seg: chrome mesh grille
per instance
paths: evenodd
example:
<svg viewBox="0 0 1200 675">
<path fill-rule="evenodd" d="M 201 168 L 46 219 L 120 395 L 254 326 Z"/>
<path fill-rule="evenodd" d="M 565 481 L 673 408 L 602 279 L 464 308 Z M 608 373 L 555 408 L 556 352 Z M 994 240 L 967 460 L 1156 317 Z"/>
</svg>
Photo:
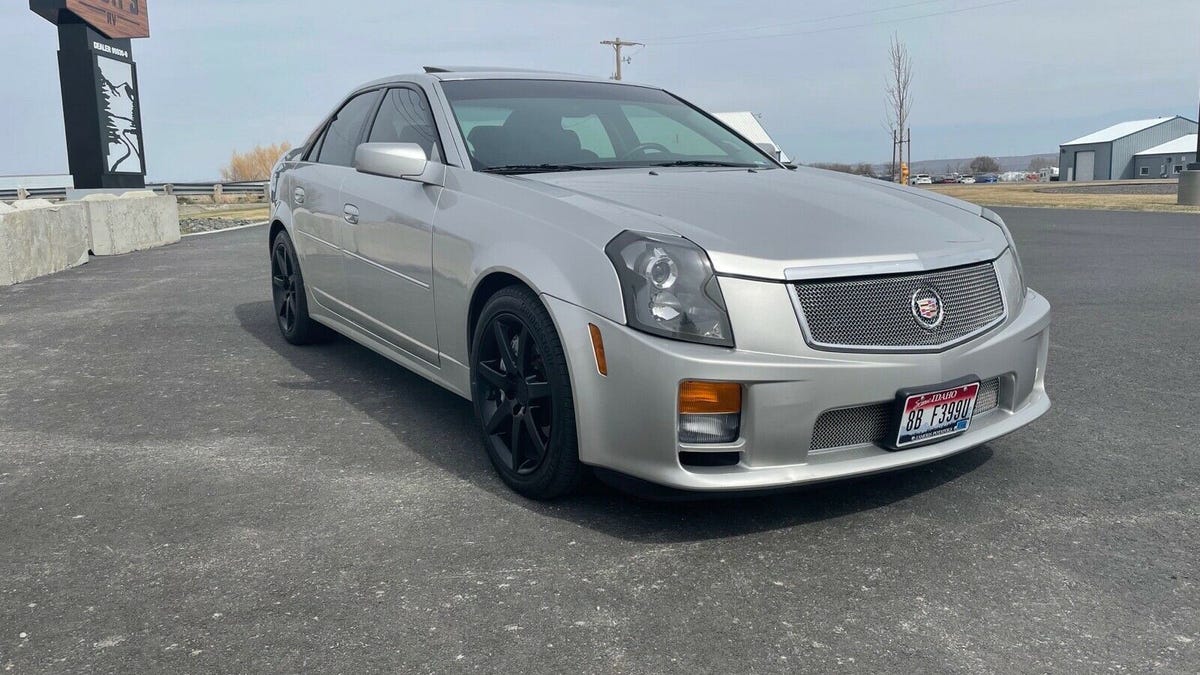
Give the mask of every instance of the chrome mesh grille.
<svg viewBox="0 0 1200 675">
<path fill-rule="evenodd" d="M 925 350 L 948 346 L 980 332 L 1000 321 L 1005 313 L 999 282 L 991 262 L 945 270 L 842 280 L 835 279 L 797 282 L 794 286 L 811 344 L 816 348 L 866 348 Z M 917 323 L 912 310 L 913 293 L 921 289 L 934 289 L 942 300 L 944 319 L 939 327 L 927 329 Z"/>
<path fill-rule="evenodd" d="M 838 447 L 881 442 L 886 438 L 894 404 L 889 402 L 827 411 L 819 417 L 813 431 L 811 446 L 812 451 Z"/>
<path fill-rule="evenodd" d="M 811 450 L 815 451 L 846 446 L 885 442 L 887 436 L 895 402 L 886 402 L 861 406 L 829 410 L 821 415 L 814 426 L 811 443 Z M 976 404 L 974 415 L 979 415 L 997 409 L 999 402 L 1000 377 L 982 381 Z"/>
<path fill-rule="evenodd" d="M 996 409 L 999 404 L 1000 378 L 993 378 L 982 382 L 978 395 L 975 408 L 975 414 L 981 414 Z"/>
</svg>

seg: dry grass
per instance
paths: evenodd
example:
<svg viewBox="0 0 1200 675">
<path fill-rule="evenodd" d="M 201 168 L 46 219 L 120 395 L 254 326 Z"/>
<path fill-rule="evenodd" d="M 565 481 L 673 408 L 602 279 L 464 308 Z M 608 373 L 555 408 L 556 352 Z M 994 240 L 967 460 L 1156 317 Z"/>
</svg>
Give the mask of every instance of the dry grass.
<svg viewBox="0 0 1200 675">
<path fill-rule="evenodd" d="M 245 204 L 216 205 L 210 204 L 180 204 L 180 214 L 182 218 L 196 218 L 230 220 L 246 220 L 261 221 L 269 219 L 269 207 L 265 204 Z"/>
<path fill-rule="evenodd" d="M 959 185 L 936 185 L 926 187 L 943 194 L 985 206 L 999 206 L 1165 212 L 1186 213 L 1200 213 L 1200 206 L 1178 206 L 1176 194 L 1135 194 L 1055 193 L 1039 192 L 1052 186 L 1056 189 L 1071 186 L 1066 183 L 997 183 L 993 184 Z M 1090 182 L 1078 186 L 1097 186 L 1116 183 Z"/>
<path fill-rule="evenodd" d="M 285 142 L 274 145 L 258 146 L 246 152 L 234 151 L 228 165 L 221 170 L 222 179 L 227 182 L 255 181 L 268 180 L 272 168 L 282 155 L 292 147 L 289 143 Z"/>
</svg>

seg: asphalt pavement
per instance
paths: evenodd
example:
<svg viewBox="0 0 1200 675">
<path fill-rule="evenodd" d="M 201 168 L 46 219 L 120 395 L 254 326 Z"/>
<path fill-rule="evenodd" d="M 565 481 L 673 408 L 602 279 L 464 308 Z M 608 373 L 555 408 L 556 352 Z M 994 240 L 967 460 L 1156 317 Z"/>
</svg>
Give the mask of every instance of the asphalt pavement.
<svg viewBox="0 0 1200 675">
<path fill-rule="evenodd" d="M 108 259 L 0 291 L 0 672 L 652 672 L 1200 672 L 1200 216 L 998 208 L 1014 230 L 1031 283 L 1055 305 L 1048 386 L 1056 407 L 1033 426 L 955 458 L 912 470 L 770 497 L 682 503 L 648 503 L 601 486 L 571 500 L 541 505 L 513 495 L 496 479 L 481 450 L 468 403 L 345 340 L 307 349 L 289 346 L 279 337 L 271 316 L 264 227 L 192 238 L 172 247 Z"/>
</svg>

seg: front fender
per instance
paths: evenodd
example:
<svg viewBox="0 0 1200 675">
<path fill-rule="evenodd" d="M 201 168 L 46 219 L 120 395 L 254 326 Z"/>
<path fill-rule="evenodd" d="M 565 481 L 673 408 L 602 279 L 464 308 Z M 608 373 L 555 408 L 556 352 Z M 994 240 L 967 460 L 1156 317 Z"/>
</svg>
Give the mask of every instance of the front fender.
<svg viewBox="0 0 1200 675">
<path fill-rule="evenodd" d="M 435 222 L 433 252 L 439 345 L 444 356 L 463 365 L 468 363 L 469 310 L 472 297 L 490 275 L 501 273 L 516 277 L 540 295 L 548 295 L 586 309 L 620 324 L 626 321 L 618 276 L 603 247 L 623 228 L 560 200 L 523 188 L 514 181 L 497 181 L 496 177 L 451 170 Z"/>
</svg>

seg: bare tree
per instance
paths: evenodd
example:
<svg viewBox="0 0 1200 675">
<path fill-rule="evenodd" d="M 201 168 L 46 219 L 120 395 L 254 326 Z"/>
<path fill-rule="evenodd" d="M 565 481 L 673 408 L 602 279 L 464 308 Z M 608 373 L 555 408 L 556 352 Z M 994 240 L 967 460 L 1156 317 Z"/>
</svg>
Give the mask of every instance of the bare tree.
<svg viewBox="0 0 1200 675">
<path fill-rule="evenodd" d="M 1000 172 L 1001 168 L 1000 164 L 995 158 L 988 156 L 980 156 L 971 161 L 970 168 L 973 174 L 992 174 Z"/>
<path fill-rule="evenodd" d="M 1045 168 L 1057 166 L 1058 160 L 1057 156 L 1039 156 L 1031 159 L 1027 170 L 1030 172 L 1037 172 Z"/>
<path fill-rule="evenodd" d="M 809 165 L 815 168 L 875 178 L 876 174 L 872 165 L 868 163 L 859 163 L 855 165 L 844 163 L 814 163 Z"/>
<path fill-rule="evenodd" d="M 893 34 L 890 45 L 889 56 L 890 65 L 886 85 L 888 123 L 894 137 L 902 141 L 909 126 L 909 118 L 912 106 L 911 84 L 912 80 L 912 60 L 906 45 L 900 41 L 897 34 Z M 904 161 L 902 151 L 900 161 Z"/>
<path fill-rule="evenodd" d="M 850 173 L 857 175 L 874 178 L 876 175 L 874 168 L 870 163 L 859 163 L 853 167 Z"/>
</svg>

